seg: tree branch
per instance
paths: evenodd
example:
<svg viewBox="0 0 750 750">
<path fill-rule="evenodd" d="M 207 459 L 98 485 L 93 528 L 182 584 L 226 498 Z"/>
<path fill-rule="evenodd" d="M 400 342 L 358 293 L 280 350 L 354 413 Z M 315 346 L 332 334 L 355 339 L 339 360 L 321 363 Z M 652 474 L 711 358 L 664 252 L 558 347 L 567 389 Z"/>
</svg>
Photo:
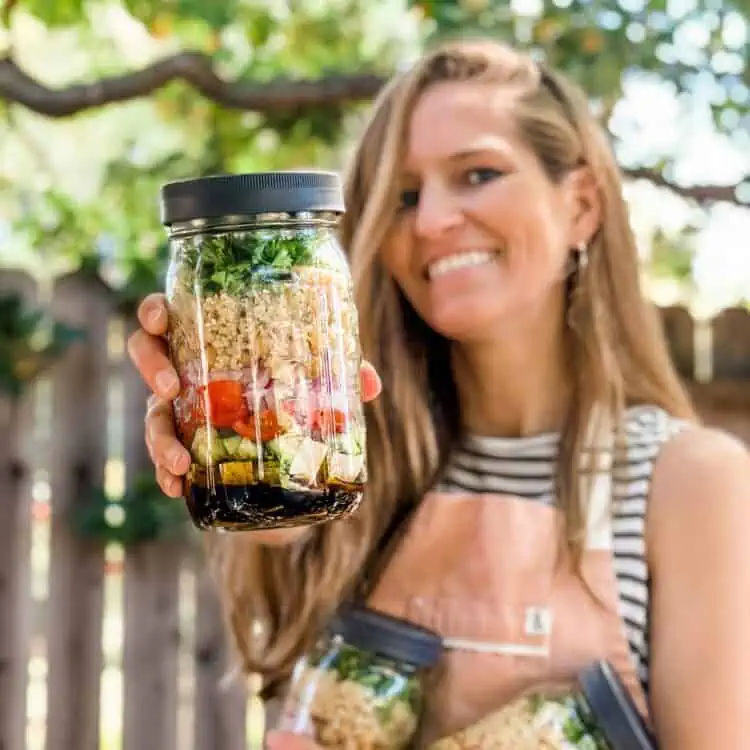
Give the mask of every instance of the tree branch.
<svg viewBox="0 0 750 750">
<path fill-rule="evenodd" d="M 667 188 L 679 196 L 702 203 L 719 202 L 727 202 L 742 206 L 750 206 L 748 200 L 741 200 L 737 194 L 737 185 L 702 185 L 682 186 L 670 181 L 657 171 L 643 168 L 623 169 L 623 173 L 627 178 L 635 180 L 641 179 L 646 180 L 659 187 Z M 740 184 L 750 179 L 749 174 Z"/>
<path fill-rule="evenodd" d="M 263 111 L 279 110 L 299 106 L 329 104 L 371 98 L 385 82 L 382 78 L 373 74 L 350 75 L 333 75 L 317 81 L 277 79 L 267 83 L 231 82 L 222 79 L 216 74 L 210 57 L 196 52 L 182 52 L 166 58 L 135 72 L 105 78 L 90 84 L 76 84 L 60 89 L 49 88 L 30 77 L 10 58 L 0 59 L 0 97 L 20 104 L 37 113 L 55 118 L 66 117 L 88 109 L 147 96 L 172 81 L 181 79 L 189 83 L 205 97 L 225 107 L 237 109 Z"/>
<path fill-rule="evenodd" d="M 19 104 L 39 114 L 54 118 L 62 118 L 90 109 L 147 96 L 174 80 L 183 80 L 208 99 L 227 108 L 265 112 L 285 110 L 298 107 L 341 103 L 372 98 L 386 82 L 384 78 L 374 74 L 351 74 L 331 75 L 318 80 L 276 79 L 266 83 L 224 80 L 216 72 L 210 57 L 196 52 L 181 52 L 133 72 L 101 79 L 93 83 L 72 85 L 57 89 L 50 88 L 30 77 L 10 58 L 0 59 L 0 97 Z M 681 186 L 672 183 L 657 171 L 645 169 L 624 170 L 624 174 L 631 179 L 645 179 L 659 186 L 668 188 L 680 196 L 700 202 L 724 201 L 740 205 L 748 205 L 748 201 L 740 201 L 734 185 Z M 13 6 L 15 0 L 6 0 L 5 10 Z"/>
</svg>

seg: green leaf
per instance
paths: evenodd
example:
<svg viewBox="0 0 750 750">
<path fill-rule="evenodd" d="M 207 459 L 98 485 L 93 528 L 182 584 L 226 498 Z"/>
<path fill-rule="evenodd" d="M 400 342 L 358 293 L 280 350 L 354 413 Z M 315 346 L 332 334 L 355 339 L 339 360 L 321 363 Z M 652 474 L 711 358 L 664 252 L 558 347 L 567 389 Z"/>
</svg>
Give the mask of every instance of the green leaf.
<svg viewBox="0 0 750 750">
<path fill-rule="evenodd" d="M 13 396 L 18 396 L 27 384 L 31 382 L 40 374 L 54 364 L 70 345 L 82 339 L 85 333 L 82 329 L 71 327 L 58 321 L 48 319 L 47 315 L 41 310 L 29 309 L 18 294 L 9 293 L 0 296 L 0 389 Z"/>
<path fill-rule="evenodd" d="M 116 543 L 126 547 L 173 538 L 184 533 L 189 526 L 189 518 L 185 505 L 163 495 L 152 475 L 148 473 L 138 476 L 129 492 L 120 500 L 111 498 L 101 489 L 95 489 L 84 502 L 74 508 L 70 517 L 71 524 L 77 534 L 103 544 Z"/>
<path fill-rule="evenodd" d="M 84 11 L 85 0 L 25 0 L 22 4 L 26 11 L 50 27 L 75 25 L 81 23 L 85 20 Z"/>
</svg>

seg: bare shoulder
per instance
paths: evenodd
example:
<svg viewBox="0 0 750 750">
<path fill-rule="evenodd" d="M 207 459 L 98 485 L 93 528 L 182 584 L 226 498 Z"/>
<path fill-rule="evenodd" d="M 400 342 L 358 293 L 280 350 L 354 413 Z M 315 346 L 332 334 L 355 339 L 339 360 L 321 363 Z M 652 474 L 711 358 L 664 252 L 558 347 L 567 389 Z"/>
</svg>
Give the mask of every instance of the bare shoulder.
<svg viewBox="0 0 750 750">
<path fill-rule="evenodd" d="M 750 528 L 750 452 L 742 441 L 722 430 L 708 427 L 696 426 L 684 430 L 665 444 L 654 466 L 648 514 L 647 534 L 650 562 L 655 563 L 661 552 L 672 555 L 676 552 L 675 546 L 696 544 L 695 535 L 736 523 L 745 529 Z"/>
<path fill-rule="evenodd" d="M 671 512 L 670 507 L 678 503 L 682 512 L 689 512 L 689 505 L 696 505 L 698 509 L 707 510 L 707 506 L 720 497 L 726 499 L 749 500 L 746 493 L 750 492 L 750 451 L 740 439 L 720 429 L 701 426 L 687 428 L 667 442 L 662 449 L 654 467 L 650 501 L 654 515 L 658 516 L 662 511 Z"/>
<path fill-rule="evenodd" d="M 743 746 L 746 718 L 750 711 L 750 685 L 746 678 L 746 666 L 750 661 L 750 548 L 746 540 L 750 523 L 750 452 L 740 440 L 718 429 L 691 426 L 664 444 L 653 471 L 646 532 L 649 568 L 652 582 L 651 613 L 651 698 L 660 748 L 683 750 Z"/>
</svg>

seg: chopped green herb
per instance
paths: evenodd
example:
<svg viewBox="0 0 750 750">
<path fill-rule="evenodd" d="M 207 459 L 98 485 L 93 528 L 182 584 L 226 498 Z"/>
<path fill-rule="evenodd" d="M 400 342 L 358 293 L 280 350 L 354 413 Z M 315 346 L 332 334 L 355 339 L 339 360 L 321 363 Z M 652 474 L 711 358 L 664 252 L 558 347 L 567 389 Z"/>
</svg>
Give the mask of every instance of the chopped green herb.
<svg viewBox="0 0 750 750">
<path fill-rule="evenodd" d="M 400 702 L 404 704 L 416 715 L 420 714 L 421 704 L 421 685 L 416 674 L 406 675 L 400 672 L 393 663 L 376 655 L 365 653 L 343 643 L 333 660 L 328 652 L 312 665 L 336 672 L 340 680 L 354 682 L 368 689 L 373 697 L 373 707 L 381 724 L 386 724 L 390 719 L 394 706 Z"/>
<path fill-rule="evenodd" d="M 206 235 L 185 240 L 182 245 L 183 261 L 193 272 L 194 283 L 198 286 L 203 294 L 212 294 L 224 291 L 229 294 L 240 294 L 254 283 L 264 283 L 291 278 L 290 272 L 293 267 L 319 264 L 317 251 L 320 245 L 330 241 L 330 232 L 318 229 L 270 230 L 226 233 Z"/>
</svg>

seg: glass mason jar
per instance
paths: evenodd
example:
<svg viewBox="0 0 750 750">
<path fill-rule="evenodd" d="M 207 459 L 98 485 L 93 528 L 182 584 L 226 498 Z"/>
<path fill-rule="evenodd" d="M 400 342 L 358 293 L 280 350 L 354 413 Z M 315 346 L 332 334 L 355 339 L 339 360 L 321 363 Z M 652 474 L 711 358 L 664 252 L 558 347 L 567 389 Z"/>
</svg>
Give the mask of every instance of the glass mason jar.
<svg viewBox="0 0 750 750">
<path fill-rule="evenodd" d="M 436 663 L 442 651 L 441 639 L 435 633 L 412 624 L 363 607 L 356 607 L 343 611 L 334 621 L 314 649 L 297 663 L 283 705 L 278 729 L 311 736 L 320 747 L 329 748 L 396 750 L 407 747 L 416 734 L 423 703 L 423 679 L 426 671 Z"/>
<path fill-rule="evenodd" d="M 598 661 L 580 672 L 575 687 L 565 691 L 541 691 L 529 693 L 457 734 L 433 743 L 428 750 L 454 750 L 458 747 L 471 747 L 477 750 L 519 750 L 543 748 L 550 750 L 655 750 L 656 745 L 633 701 L 614 670 L 607 662 Z"/>
<path fill-rule="evenodd" d="M 332 173 L 310 171 L 215 176 L 166 184 L 162 190 L 162 221 L 168 228 L 170 259 L 165 290 L 170 314 L 169 351 L 181 381 L 181 391 L 173 406 L 178 436 L 193 457 L 187 480 L 187 505 L 196 527 L 241 530 L 293 526 L 324 521 L 348 514 L 358 506 L 366 479 L 364 417 L 360 398 L 358 321 L 348 263 L 334 233 L 344 207 L 339 177 Z"/>
</svg>

